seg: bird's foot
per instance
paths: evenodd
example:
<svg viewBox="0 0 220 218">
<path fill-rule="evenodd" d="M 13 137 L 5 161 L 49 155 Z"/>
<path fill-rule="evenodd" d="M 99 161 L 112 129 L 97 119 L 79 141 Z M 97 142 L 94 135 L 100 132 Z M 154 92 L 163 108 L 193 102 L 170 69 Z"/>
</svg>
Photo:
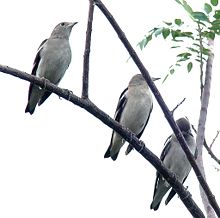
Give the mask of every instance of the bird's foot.
<svg viewBox="0 0 220 218">
<path fill-rule="evenodd" d="M 46 89 L 47 83 L 47 82 L 51 82 L 49 80 L 44 77 L 40 78 L 43 80 L 43 84 L 44 84 L 42 89 Z"/>
<path fill-rule="evenodd" d="M 139 143 L 141 147 L 139 151 L 138 150 L 139 154 L 145 147 L 145 143 L 141 140 L 138 141 L 141 143 Z"/>
<path fill-rule="evenodd" d="M 68 89 L 64 89 L 67 94 L 67 100 L 70 101 L 71 97 L 71 95 L 74 93 L 72 91 Z"/>
</svg>

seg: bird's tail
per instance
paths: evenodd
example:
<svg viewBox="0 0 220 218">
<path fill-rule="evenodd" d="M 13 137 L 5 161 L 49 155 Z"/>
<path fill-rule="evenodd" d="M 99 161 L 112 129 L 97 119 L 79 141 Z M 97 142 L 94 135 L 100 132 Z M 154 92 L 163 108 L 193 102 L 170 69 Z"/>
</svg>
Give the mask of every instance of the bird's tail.
<svg viewBox="0 0 220 218">
<path fill-rule="evenodd" d="M 129 144 L 125 152 L 126 156 L 127 155 L 133 150 L 133 147 Z"/>
<path fill-rule="evenodd" d="M 111 153 L 111 145 L 110 145 L 107 150 L 104 156 L 104 158 L 108 158 L 111 157 L 113 161 L 114 159 L 114 162 L 117 158 L 119 152 L 118 152 L 113 155 Z"/>
<path fill-rule="evenodd" d="M 33 85 L 33 86 L 30 91 L 27 105 L 25 111 L 25 113 L 30 112 L 28 113 L 33 114 L 36 106 L 38 102 L 41 97 L 42 93 L 42 90 L 37 86 Z"/>
<path fill-rule="evenodd" d="M 169 184 L 164 180 L 160 180 L 162 181 L 159 181 L 158 187 L 153 198 L 153 200 L 150 206 L 151 209 L 156 210 L 158 209 L 163 197 L 164 197 L 164 196 L 170 188 Z"/>
</svg>

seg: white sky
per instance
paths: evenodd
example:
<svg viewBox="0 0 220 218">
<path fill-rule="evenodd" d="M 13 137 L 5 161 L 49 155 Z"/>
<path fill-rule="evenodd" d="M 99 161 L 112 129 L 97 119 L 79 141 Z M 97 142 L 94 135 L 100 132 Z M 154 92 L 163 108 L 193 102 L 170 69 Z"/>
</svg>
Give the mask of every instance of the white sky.
<svg viewBox="0 0 220 218">
<path fill-rule="evenodd" d="M 33 116 L 24 113 L 27 101 L 29 83 L 0 72 L 0 89 L 1 97 L 0 120 L 0 217 L 63 217 L 126 218 L 135 217 L 139 218 L 174 217 L 190 217 L 189 213 L 180 200 L 176 197 L 166 207 L 163 200 L 158 211 L 154 212 L 149 209 L 152 198 L 155 179 L 155 169 L 134 150 L 129 156 L 124 156 L 125 146 L 121 150 L 117 161 L 102 158 L 110 142 L 111 130 L 102 123 L 80 108 L 64 100 L 60 100 L 56 95 L 52 95 L 41 107 L 37 107 Z M 32 65 L 38 47 L 42 40 L 48 37 L 56 24 L 62 21 L 75 21 L 79 22 L 73 29 L 70 41 L 72 49 L 72 62 L 59 87 L 71 89 L 74 94 L 80 95 L 85 37 L 88 8 L 88 0 L 77 0 L 49 1 L 8 0 L 1 2 L 0 64 L 7 65 L 31 73 Z M 132 61 L 126 62 L 129 56 L 109 24 L 98 8 L 95 8 L 92 41 L 90 69 L 90 83 L 89 88 L 91 100 L 103 110 L 113 116 L 119 95 L 127 85 L 131 77 L 139 72 Z M 159 1 L 139 0 L 133 1 L 119 0 L 109 1 L 105 0 L 106 5 L 112 13 L 134 47 L 150 29 L 164 20 L 168 21 L 186 14 L 174 0 Z M 176 112 L 176 118 L 186 116 L 196 125 L 199 113 L 199 99 L 198 68 L 189 74 L 183 68 L 164 84 L 157 82 L 158 87 L 171 110 L 186 96 L 186 101 Z M 157 77 L 163 77 L 175 59 L 173 54 L 163 40 L 158 40 L 142 52 L 136 47 L 142 60 L 152 76 Z M 160 155 L 165 140 L 172 133 L 156 101 L 154 101 L 154 109 L 147 127 L 141 138 L 154 153 Z M 216 53 L 213 69 L 213 81 L 209 113 L 207 123 L 207 139 L 210 144 L 219 126 L 219 67 L 218 61 L 220 54 Z M 217 199 L 220 204 L 219 187 L 220 175 L 214 168 L 215 164 L 204 151 L 205 165 L 209 184 Z M 202 207 L 196 178 L 193 171 L 185 183 L 188 187 L 195 201 Z M 220 157 L 219 138 L 212 149 Z M 216 47 L 219 47 L 219 41 L 216 41 Z"/>
</svg>

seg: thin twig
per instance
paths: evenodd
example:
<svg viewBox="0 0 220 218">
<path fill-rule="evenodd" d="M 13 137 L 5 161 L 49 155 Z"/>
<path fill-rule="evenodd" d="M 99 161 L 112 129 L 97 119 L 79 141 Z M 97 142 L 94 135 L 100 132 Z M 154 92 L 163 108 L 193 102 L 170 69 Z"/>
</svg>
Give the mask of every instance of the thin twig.
<svg viewBox="0 0 220 218">
<path fill-rule="evenodd" d="M 199 35 L 200 53 L 199 60 L 200 58 L 200 99 L 202 99 L 202 95 L 204 86 L 203 77 L 204 74 L 203 69 L 203 46 L 202 37 L 202 33 L 201 35 L 202 30 L 199 21 L 198 24 L 198 31 Z"/>
<path fill-rule="evenodd" d="M 82 94 L 82 98 L 86 98 L 90 97 L 88 95 L 89 77 L 89 60 L 90 54 L 91 40 L 92 26 L 94 10 L 94 1 L 92 0 L 90 0 L 88 18 L 87 28 L 86 35 L 86 39 L 84 55 L 83 72 L 83 79 Z"/>
<path fill-rule="evenodd" d="M 174 173 L 167 169 L 158 157 L 154 154 L 145 146 L 143 142 L 138 139 L 131 131 L 121 125 L 100 109 L 88 99 L 79 98 L 70 91 L 66 89 L 62 89 L 55 85 L 51 83 L 47 80 L 31 75 L 9 67 L 0 65 L 0 71 L 14 76 L 30 82 L 35 84 L 41 87 L 43 87 L 47 90 L 54 93 L 63 98 L 84 109 L 93 115 L 115 131 L 119 133 L 125 140 L 132 144 L 133 147 L 138 151 L 140 151 L 140 154 L 153 165 L 156 169 L 170 184 L 172 188 L 176 191 L 180 198 L 192 215 L 193 217 L 200 218 L 205 218 L 204 214 L 193 200 L 190 193 L 183 186 L 177 179 Z"/>
<path fill-rule="evenodd" d="M 220 131 L 218 129 L 216 135 L 214 138 L 212 142 L 209 147 L 211 150 L 212 148 L 212 147 L 216 140 L 219 135 Z"/>
<path fill-rule="evenodd" d="M 204 140 L 204 146 L 206 149 L 208 153 L 211 157 L 212 158 L 219 164 L 220 164 L 220 159 L 217 158 L 215 154 L 214 154 L 210 148 L 210 145 L 209 147 L 207 143 L 205 138 Z M 197 135 L 197 130 L 195 128 L 193 124 L 192 126 L 191 124 L 192 128 Z"/>
<path fill-rule="evenodd" d="M 95 3 L 105 16 L 108 20 L 118 35 L 118 36 L 125 47 L 129 53 L 131 57 L 139 69 L 143 76 L 147 82 L 150 88 L 162 110 L 167 120 L 175 134 L 189 161 L 196 175 L 199 182 L 203 188 L 208 198 L 210 203 L 214 209 L 217 215 L 220 217 L 220 209 L 216 201 L 215 197 L 212 193 L 206 181 L 202 175 L 199 168 L 196 163 L 194 157 L 189 149 L 185 140 L 182 134 L 176 124 L 174 120 L 170 111 L 169 110 L 157 88 L 151 79 L 149 73 L 146 69 L 128 40 L 118 24 L 117 23 L 112 15 L 105 6 L 100 0 L 94 0 Z"/>
<path fill-rule="evenodd" d="M 181 102 L 177 104 L 173 110 L 171 112 L 172 116 L 173 115 L 175 111 L 186 99 L 185 97 Z"/>
<path fill-rule="evenodd" d="M 204 146 L 212 158 L 220 165 L 220 159 L 217 158 L 216 155 L 215 155 L 207 144 L 206 140 L 204 140 Z"/>
</svg>

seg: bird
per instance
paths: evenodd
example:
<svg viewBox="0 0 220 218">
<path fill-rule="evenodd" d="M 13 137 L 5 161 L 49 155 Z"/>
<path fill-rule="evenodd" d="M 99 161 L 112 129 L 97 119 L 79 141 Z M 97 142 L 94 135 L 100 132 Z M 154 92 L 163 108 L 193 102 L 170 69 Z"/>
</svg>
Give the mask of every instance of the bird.
<svg viewBox="0 0 220 218">
<path fill-rule="evenodd" d="M 130 130 L 139 138 L 140 138 L 147 124 L 151 114 L 153 107 L 153 102 L 151 94 L 147 83 L 141 74 L 135 74 L 131 79 L 129 83 L 127 88 L 121 93 L 117 106 L 114 118 L 117 121 L 122 125 L 126 127 Z M 110 144 L 103 158 L 107 158 L 111 157 L 114 162 L 117 159 L 119 152 L 125 141 L 117 132 L 113 131 L 111 139 Z M 126 155 L 132 150 L 132 146 L 129 144 L 126 151 Z M 152 78 L 153 82 L 160 78 Z"/>
<path fill-rule="evenodd" d="M 58 85 L 65 73 L 70 64 L 71 60 L 71 50 L 69 42 L 69 39 L 73 26 L 79 22 L 62 22 L 56 25 L 51 34 L 49 38 L 44 40 L 40 45 L 37 52 L 34 62 L 31 74 L 40 78 L 44 78 L 54 84 Z M 25 113 L 29 112 L 30 114 L 34 113 L 36 105 L 40 106 L 52 93 L 40 87 L 31 83 L 29 87 L 28 98 L 28 102 L 25 111 Z"/>
<path fill-rule="evenodd" d="M 188 176 L 191 170 L 191 166 L 186 156 L 175 135 L 173 134 L 165 140 L 165 145 L 160 158 L 164 165 L 175 174 L 177 179 L 183 184 Z M 157 172 L 156 174 L 156 178 L 152 202 L 150 206 L 151 209 L 156 210 L 158 209 L 162 200 L 164 196 L 169 190 L 171 187 L 169 183 Z M 187 143 L 192 154 L 196 157 L 197 152 L 195 140 L 193 135 L 191 131 L 191 126 L 189 120 L 185 117 L 177 119 L 176 123 L 183 135 Z M 176 193 L 172 188 L 165 202 L 166 206 L 173 197 Z"/>
</svg>

